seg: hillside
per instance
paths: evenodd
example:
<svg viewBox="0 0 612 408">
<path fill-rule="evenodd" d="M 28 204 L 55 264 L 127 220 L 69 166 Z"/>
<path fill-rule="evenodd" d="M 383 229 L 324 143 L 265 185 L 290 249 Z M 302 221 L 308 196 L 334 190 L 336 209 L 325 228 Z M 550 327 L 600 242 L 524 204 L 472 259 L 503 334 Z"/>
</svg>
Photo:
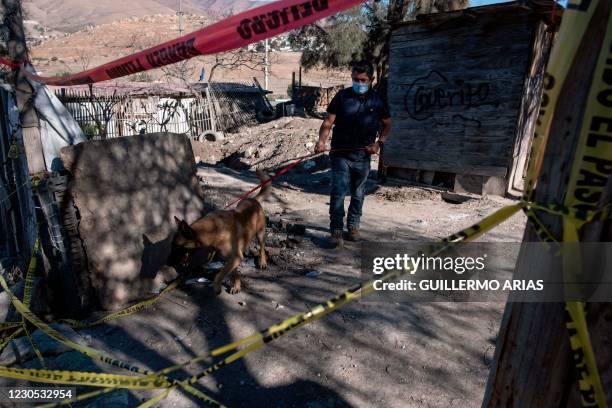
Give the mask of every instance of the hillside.
<svg viewBox="0 0 612 408">
<path fill-rule="evenodd" d="M 50 32 L 63 32 L 72 33 L 89 26 L 94 26 L 108 23 L 129 17 L 139 17 L 158 14 L 175 14 L 178 9 L 178 0 L 132 0 L 128 2 L 117 0 L 24 0 L 23 5 L 27 20 L 33 21 L 33 25 L 40 25 Z M 184 12 L 194 14 L 223 14 L 231 11 L 235 12 L 242 11 L 258 4 L 247 0 L 182 0 L 182 7 Z"/>
<path fill-rule="evenodd" d="M 65 74 L 91 68 L 160 43 L 178 36 L 178 16 L 171 14 L 166 15 L 159 14 L 149 16 L 125 18 L 114 22 L 86 28 L 73 33 L 30 44 L 31 58 L 40 75 L 49 76 Z M 292 72 L 298 72 L 300 52 L 271 52 L 271 72 L 269 88 L 278 96 L 285 96 L 291 82 Z M 351 83 L 347 72 L 331 75 L 326 71 L 313 70 L 303 73 L 303 84 L 328 86 Z M 251 82 L 255 75 L 263 85 L 263 75 L 261 70 L 252 70 L 245 67 L 230 69 L 215 69 L 214 81 L 230 81 Z M 196 81 L 202 68 L 209 72 L 213 64 L 214 56 L 193 58 L 188 64 L 189 80 Z M 212 23 L 215 19 L 205 16 L 187 14 L 184 19 L 185 32 L 194 31 Z M 132 80 L 142 80 L 146 81 L 167 80 L 167 76 L 161 69 L 149 71 L 141 76 L 128 78 Z"/>
</svg>

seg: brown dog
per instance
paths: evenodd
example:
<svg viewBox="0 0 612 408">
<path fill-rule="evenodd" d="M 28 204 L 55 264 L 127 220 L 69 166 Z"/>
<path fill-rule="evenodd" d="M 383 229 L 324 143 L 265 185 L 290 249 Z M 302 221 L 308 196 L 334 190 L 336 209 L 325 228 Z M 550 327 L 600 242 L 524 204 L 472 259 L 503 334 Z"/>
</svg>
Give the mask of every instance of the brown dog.
<svg viewBox="0 0 612 408">
<path fill-rule="evenodd" d="M 265 216 L 261 203 L 269 194 L 271 187 L 269 181 L 261 189 L 255 198 L 243 199 L 234 210 L 217 210 L 210 213 L 190 225 L 174 216 L 178 229 L 173 238 L 171 251 L 167 261 L 167 265 L 174 266 L 181 264 L 186 264 L 190 254 L 201 248 L 212 248 L 224 258 L 225 264 L 214 280 L 214 289 L 217 295 L 221 293 L 221 285 L 225 276 L 232 271 L 233 283 L 230 293 L 235 294 L 240 292 L 241 288 L 239 273 L 237 269 L 244 257 L 244 253 L 254 236 L 257 236 L 259 247 L 259 268 L 263 269 L 267 267 L 267 260 L 265 250 L 265 231 L 266 223 Z M 268 181 L 269 177 L 262 170 L 257 170 L 257 174 L 262 183 Z"/>
</svg>

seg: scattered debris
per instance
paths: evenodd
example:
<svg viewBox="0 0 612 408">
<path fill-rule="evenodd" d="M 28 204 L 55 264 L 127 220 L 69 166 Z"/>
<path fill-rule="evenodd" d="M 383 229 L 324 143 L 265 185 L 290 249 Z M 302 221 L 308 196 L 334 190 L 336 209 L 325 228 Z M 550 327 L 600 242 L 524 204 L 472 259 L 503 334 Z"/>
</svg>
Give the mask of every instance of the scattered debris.
<svg viewBox="0 0 612 408">
<path fill-rule="evenodd" d="M 23 336 L 13 340 L 9 347 L 6 347 L 0 355 L 0 365 L 4 366 L 21 365 L 30 360 L 36 358 L 36 354 L 27 336 Z M 73 349 L 55 340 L 39 329 L 31 334 L 33 340 L 40 352 L 44 356 L 56 356 L 72 350 Z M 57 323 L 51 323 L 50 327 L 56 330 L 63 336 L 81 345 L 85 346 L 92 342 L 91 336 L 84 338 L 68 326 Z"/>
<path fill-rule="evenodd" d="M 151 289 L 151 293 L 156 294 L 160 294 L 168 285 L 165 283 L 161 283 L 159 287 L 152 290 Z"/>
<path fill-rule="evenodd" d="M 221 262 L 215 261 L 217 262 L 211 262 L 206 265 L 206 269 L 209 270 L 217 270 L 222 268 L 224 264 Z"/>
<path fill-rule="evenodd" d="M 281 248 L 271 247 L 266 247 L 266 252 L 268 256 L 279 256 L 281 253 Z"/>
<path fill-rule="evenodd" d="M 375 193 L 377 197 L 394 202 L 403 202 L 429 200 L 436 201 L 440 200 L 441 192 L 421 187 L 407 186 L 380 186 Z"/>
<path fill-rule="evenodd" d="M 201 278 L 194 278 L 190 279 L 185 282 L 188 285 L 193 285 L 199 283 L 203 283 L 209 285 L 213 284 L 212 283 L 212 281 L 204 277 L 199 277 Z"/>
<path fill-rule="evenodd" d="M 305 276 L 313 278 L 318 276 L 323 272 L 321 272 L 317 270 L 313 270 L 311 271 L 307 272 Z"/>
</svg>

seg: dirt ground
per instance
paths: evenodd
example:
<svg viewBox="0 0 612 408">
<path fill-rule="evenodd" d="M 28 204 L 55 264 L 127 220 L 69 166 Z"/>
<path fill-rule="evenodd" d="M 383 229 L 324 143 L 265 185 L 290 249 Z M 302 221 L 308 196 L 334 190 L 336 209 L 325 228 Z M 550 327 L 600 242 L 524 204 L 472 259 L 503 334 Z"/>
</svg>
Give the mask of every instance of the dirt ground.
<svg viewBox="0 0 612 408">
<path fill-rule="evenodd" d="M 230 407 L 480 407 L 504 304 L 498 303 L 399 303 L 359 300 L 246 356 L 199 382 L 201 390 Z M 250 255 L 240 267 L 244 289 L 240 294 L 215 296 L 208 280 L 184 285 L 147 310 L 97 328 L 78 332 L 87 344 L 127 361 L 155 370 L 179 363 L 279 322 L 355 285 L 359 280 L 359 244 L 346 242 L 344 249 L 329 249 L 327 237 L 330 174 L 323 158 L 310 166 L 300 166 L 273 184 L 273 192 L 264 206 L 267 216 L 305 225 L 304 237 L 268 230 L 267 246 L 280 248 L 280 254 L 271 257 L 268 270 L 255 269 L 255 259 Z M 485 197 L 458 204 L 447 203 L 437 189 L 410 186 L 378 185 L 375 170 L 368 183 L 361 227 L 366 242 L 385 241 L 401 242 L 437 240 L 468 226 L 512 201 L 498 197 Z M 219 208 L 258 183 L 249 165 L 271 168 L 276 164 L 310 152 L 319 122 L 315 119 L 287 118 L 227 137 L 223 142 L 202 142 L 195 153 L 202 159 L 197 172 L 207 201 Z M 126 373 L 92 361 L 74 351 L 46 358 L 49 369 L 92 370 Z M 517 242 L 522 238 L 526 218 L 519 213 L 482 237 L 480 241 Z M 91 403 L 95 406 L 134 406 L 160 391 L 119 391 Z M 201 407 L 200 401 L 175 390 L 158 406 L 171 407 Z M 178 379 L 203 370 L 212 360 L 173 373 Z M 231 167 L 218 162 L 235 152 Z M 41 367 L 34 357 L 20 367 Z M 251 148 L 250 156 L 242 155 Z"/>
</svg>

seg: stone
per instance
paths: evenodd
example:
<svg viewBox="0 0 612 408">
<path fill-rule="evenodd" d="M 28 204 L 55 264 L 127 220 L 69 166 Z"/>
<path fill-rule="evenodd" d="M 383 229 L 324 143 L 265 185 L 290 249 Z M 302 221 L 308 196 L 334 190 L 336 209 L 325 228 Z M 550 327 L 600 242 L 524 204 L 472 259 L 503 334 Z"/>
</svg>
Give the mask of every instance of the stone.
<svg viewBox="0 0 612 408">
<path fill-rule="evenodd" d="M 457 174 L 455 178 L 454 191 L 456 193 L 469 193 L 473 194 L 482 195 L 483 193 L 483 176 L 479 175 L 469 175 Z"/>
<path fill-rule="evenodd" d="M 266 247 L 266 252 L 268 256 L 279 256 L 281 252 L 281 248 L 271 247 Z"/>
<path fill-rule="evenodd" d="M 0 356 L 0 365 L 5 366 L 20 365 L 32 359 L 37 358 L 35 352 L 30 343 L 26 335 L 15 339 L 5 348 Z M 57 356 L 73 349 L 55 340 L 39 329 L 31 333 L 34 342 L 43 356 Z M 68 326 L 57 323 L 52 323 L 48 325 L 57 331 L 63 336 L 81 345 L 86 346 L 88 341 Z"/>
<path fill-rule="evenodd" d="M 312 270 L 307 273 L 306 274 L 307 277 L 309 277 L 313 278 L 318 276 L 323 272 L 321 272 L 317 270 Z"/>
<path fill-rule="evenodd" d="M 45 290 L 42 278 L 34 278 L 32 284 L 31 299 L 30 310 L 39 316 L 49 313 L 50 311 L 49 307 L 46 301 L 46 295 L 43 290 Z M 21 315 L 17 312 L 13 306 L 8 293 L 1 291 L 0 294 L 0 322 L 21 321 Z M 23 279 L 11 288 L 11 292 L 19 299 L 23 299 L 24 283 Z"/>
<path fill-rule="evenodd" d="M 315 161 L 309 160 L 305 162 L 304 162 L 302 166 L 304 170 L 309 170 L 315 167 L 316 165 Z"/>
<path fill-rule="evenodd" d="M 76 275 L 86 275 L 76 281 L 82 286 L 91 285 L 79 289 L 80 293 L 93 294 L 95 301 L 79 300 L 87 304 L 99 303 L 105 310 L 116 310 L 132 302 L 149 296 L 150 291 L 177 276 L 177 270 L 166 265 L 172 237 L 176 229 L 174 216 L 192 223 L 208 211 L 203 194 L 195 174 L 195 159 L 188 136 L 170 133 L 152 133 L 83 143 L 62 148 L 61 155 L 64 166 L 73 174 L 70 190 L 73 202 L 82 218 L 78 226 L 79 239 L 87 260 L 85 267 L 74 271 Z M 76 296 L 75 288 L 65 288 L 58 284 L 52 291 L 60 296 Z"/>
</svg>

